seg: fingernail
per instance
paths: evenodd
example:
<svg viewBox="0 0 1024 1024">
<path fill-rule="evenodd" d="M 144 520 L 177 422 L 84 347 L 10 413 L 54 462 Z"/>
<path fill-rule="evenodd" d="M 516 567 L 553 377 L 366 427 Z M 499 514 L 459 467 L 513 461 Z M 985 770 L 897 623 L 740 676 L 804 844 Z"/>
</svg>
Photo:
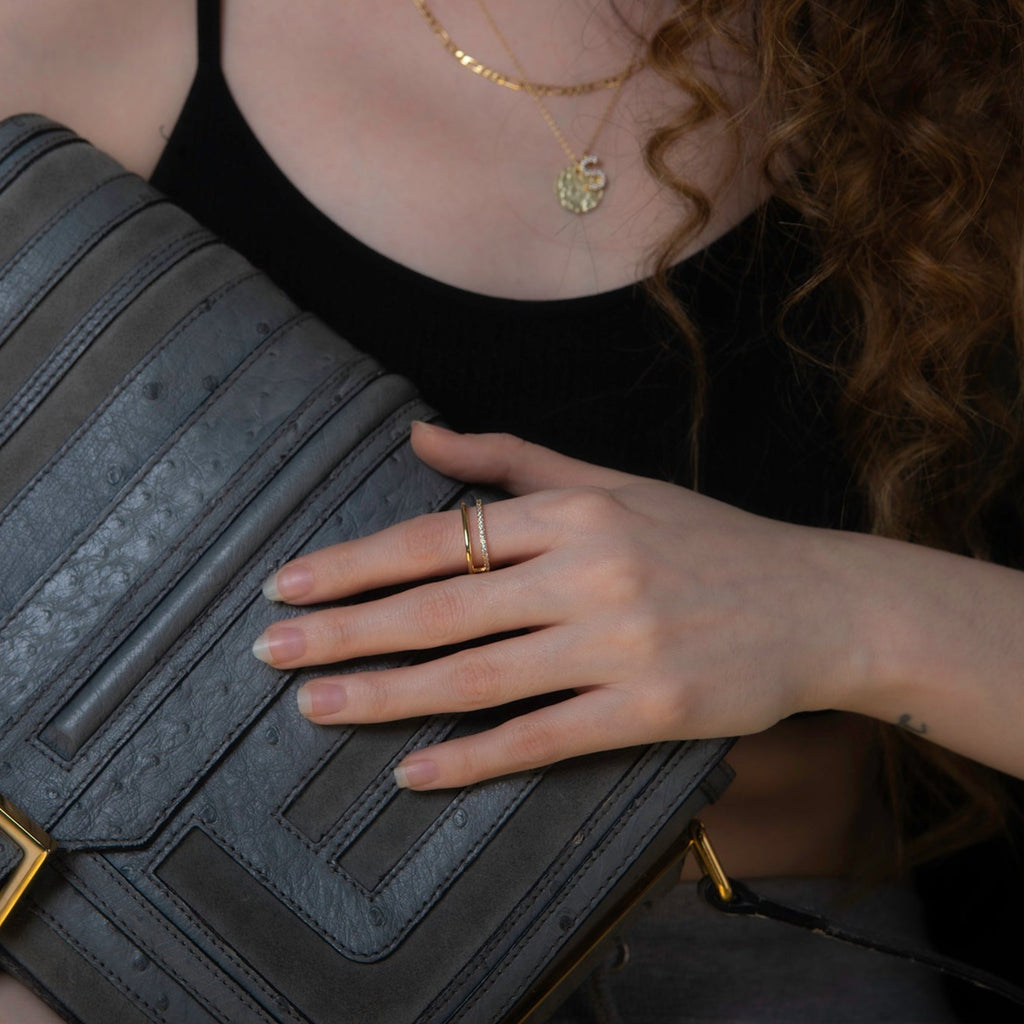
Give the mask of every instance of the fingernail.
<svg viewBox="0 0 1024 1024">
<path fill-rule="evenodd" d="M 268 664 L 274 665 L 300 658 L 305 653 L 306 645 L 304 634 L 295 627 L 275 625 L 268 628 L 253 644 L 252 652 L 256 658 Z"/>
<path fill-rule="evenodd" d="M 420 420 L 414 420 L 412 425 L 422 430 L 452 434 L 456 432 L 437 423 Z"/>
<path fill-rule="evenodd" d="M 395 783 L 401 788 L 415 788 L 423 786 L 435 781 L 439 776 L 438 766 L 432 761 L 428 760 L 405 761 L 394 769 Z"/>
<path fill-rule="evenodd" d="M 299 688 L 296 695 L 300 713 L 308 718 L 316 718 L 334 714 L 342 710 L 347 705 L 347 695 L 344 685 L 322 680 L 308 683 Z"/>
<path fill-rule="evenodd" d="M 271 601 L 286 601 L 300 598 L 311 592 L 313 585 L 313 576 L 311 571 L 308 567 L 301 564 L 290 564 L 283 567 L 267 579 L 262 588 L 264 596 Z"/>
</svg>

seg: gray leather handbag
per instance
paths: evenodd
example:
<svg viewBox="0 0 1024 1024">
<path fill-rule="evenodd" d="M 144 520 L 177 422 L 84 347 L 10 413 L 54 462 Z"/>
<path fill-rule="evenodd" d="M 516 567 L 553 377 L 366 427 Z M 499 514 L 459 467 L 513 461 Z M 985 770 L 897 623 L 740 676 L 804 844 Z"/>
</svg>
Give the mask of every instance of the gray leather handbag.
<svg viewBox="0 0 1024 1024">
<path fill-rule="evenodd" d="M 431 416 L 412 389 L 294 306 L 271 282 L 141 180 L 57 124 L 28 114 L 0 122 L 0 791 L 0 874 L 8 879 L 0 900 L 0 964 L 36 989 L 68 1020 L 87 1022 L 489 1022 L 540 1017 L 626 906 L 677 852 L 691 815 L 726 784 L 725 741 L 671 744 L 611 753 L 451 792 L 420 794 L 396 789 L 390 770 L 413 747 L 486 724 L 490 716 L 442 717 L 371 727 L 315 727 L 296 713 L 293 690 L 303 674 L 279 672 L 252 659 L 250 643 L 281 611 L 260 597 L 260 583 L 275 566 L 300 553 L 464 500 L 463 488 L 420 465 L 406 442 L 410 420 Z"/>
</svg>

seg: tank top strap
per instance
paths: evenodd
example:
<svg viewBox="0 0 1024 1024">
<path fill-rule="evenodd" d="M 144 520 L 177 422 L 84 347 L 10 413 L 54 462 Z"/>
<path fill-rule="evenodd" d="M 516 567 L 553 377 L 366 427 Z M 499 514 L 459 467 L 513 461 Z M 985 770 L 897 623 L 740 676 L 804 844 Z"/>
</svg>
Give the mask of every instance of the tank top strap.
<svg viewBox="0 0 1024 1024">
<path fill-rule="evenodd" d="M 197 0 L 198 70 L 200 74 L 213 72 L 217 74 L 221 74 L 221 23 L 222 19 L 221 0 Z"/>
</svg>

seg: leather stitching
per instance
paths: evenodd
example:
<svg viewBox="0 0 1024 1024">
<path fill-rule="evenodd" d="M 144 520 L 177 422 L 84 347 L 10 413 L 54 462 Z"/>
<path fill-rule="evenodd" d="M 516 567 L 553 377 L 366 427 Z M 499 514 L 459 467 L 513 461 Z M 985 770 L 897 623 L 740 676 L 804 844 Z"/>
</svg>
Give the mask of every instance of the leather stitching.
<svg viewBox="0 0 1024 1024">
<path fill-rule="evenodd" d="M 645 788 L 642 795 L 599 845 L 592 850 L 571 883 L 562 893 L 569 897 L 580 885 L 584 877 L 615 838 L 631 824 L 635 813 L 659 793 L 669 783 L 670 771 L 658 777 L 654 784 Z M 460 1017 L 471 1010 L 495 983 L 527 950 L 525 937 L 518 943 L 518 948 L 484 979 L 479 987 L 459 1010 Z M 584 906 L 581 917 L 588 916 L 606 893 L 608 885 L 620 874 L 623 866 L 629 863 L 629 854 L 625 851 L 609 870 L 594 890 L 594 894 Z M 644 846 L 664 825 L 676 808 L 668 808 L 660 813 L 633 845 Z M 535 948 L 530 949 L 538 963 L 550 962 L 551 956 L 565 941 L 565 936 L 555 936 L 538 956 Z M 557 913 L 561 912 L 561 906 L 556 906 L 540 916 L 527 934 L 532 936 Z M 713 764 L 716 756 L 709 753 L 697 774 L 701 778 Z M 499 1009 L 503 1017 L 518 998 L 514 996 L 507 999 Z M 668 767 L 679 761 L 682 755 L 682 749 L 672 757 Z M 681 795 L 680 802 L 693 792 L 695 785 L 685 794 Z"/>
<path fill-rule="evenodd" d="M 212 244 L 216 239 L 202 228 L 188 232 L 151 253 L 96 302 L 83 318 L 73 326 L 61 345 L 51 353 L 50 357 L 34 371 L 0 415 L 0 445 L 13 434 L 45 395 L 49 393 L 121 310 L 153 281 L 152 270 L 159 273 L 197 251 L 205 244 Z"/>
<path fill-rule="evenodd" d="M 0 511 L 0 527 L 38 487 L 40 483 L 59 467 L 69 452 L 125 391 L 132 387 L 137 380 L 166 349 L 197 320 L 233 291 L 246 282 L 260 276 L 258 271 L 251 269 L 230 281 L 202 300 L 179 321 L 122 380 L 84 422 L 67 439 L 38 473 L 6 507 Z M 17 606 L 0 621 L 0 628 L 5 627 L 17 610 Z"/>
<path fill-rule="evenodd" d="M 168 1024 L 167 1018 L 147 1001 L 121 977 L 95 956 L 89 949 L 84 946 L 54 917 L 32 900 L 30 910 L 41 919 L 71 947 L 85 959 L 101 974 L 136 1005 L 146 1011 L 151 1020 Z"/>
<path fill-rule="evenodd" d="M 14 150 L 25 145 L 26 151 L 1 170 L 0 177 L 0 194 L 4 191 L 31 165 L 46 155 L 67 145 L 82 144 L 82 140 L 70 132 L 48 132 L 41 137 L 29 137 L 18 141 L 9 152 L 0 156 L 0 164 L 10 160 Z"/>
<path fill-rule="evenodd" d="M 238 365 L 218 392 L 202 402 L 135 474 L 99 517 L 102 522 L 117 514 L 117 508 L 129 495 L 139 491 L 150 472 L 173 451 L 175 446 L 194 425 L 212 412 L 223 398 L 229 385 L 239 375 L 243 373 L 264 353 L 265 349 L 296 325 L 297 317 L 269 336 Z M 86 653 L 87 665 L 68 680 L 47 706 L 43 704 L 41 717 L 48 718 L 84 680 L 95 665 L 101 663 L 113 647 L 137 625 L 148 609 L 138 611 L 125 629 L 97 651 L 92 646 Z M 0 628 L 6 629 L 12 620 L 30 606 L 33 599 L 67 567 L 72 564 L 92 539 L 91 532 L 77 547 L 68 549 L 57 563 L 27 593 Z M 117 604 L 122 605 L 160 570 L 160 564 L 150 566 L 118 600 Z M 173 556 L 191 537 L 187 530 L 162 554 L 165 560 Z M 196 522 L 203 523 L 223 502 L 223 495 L 214 499 Z M 43 745 L 38 748 L 57 766 L 67 770 L 68 764 Z M 38 706 L 39 701 L 30 701 L 10 721 L 16 725 L 31 710 Z M 243 474 L 254 459 L 251 453 L 235 474 Z M 279 436 L 276 430 L 267 443 Z M 255 455 L 262 455 L 262 448 Z"/>
<path fill-rule="evenodd" d="M 396 948 L 410 929 L 422 918 L 425 913 L 451 885 L 452 881 L 479 852 L 508 819 L 540 778 L 539 772 L 520 796 L 516 799 L 478 835 L 461 862 L 453 866 L 423 898 L 419 904 L 408 909 L 391 939 L 364 952 L 353 949 L 324 927 L 307 909 L 281 890 L 277 884 L 214 827 L 208 824 L 203 827 L 208 836 L 247 868 L 254 878 L 258 879 L 313 930 L 333 947 L 354 959 L 362 961 L 378 959 Z M 362 895 L 366 893 L 365 887 L 348 877 L 333 863 L 320 860 L 328 869 L 345 879 Z M 403 862 L 411 860 L 426 841 L 422 836 L 420 841 L 406 853 Z M 372 905 L 387 886 L 385 880 L 365 900 Z"/>
<path fill-rule="evenodd" d="M 11 311 L 4 320 L 0 320 L 0 347 L 4 344 L 13 330 L 36 304 L 38 299 L 52 288 L 53 284 L 63 276 L 67 269 L 102 238 L 142 208 L 167 201 L 153 190 L 121 207 L 99 227 L 95 228 L 55 265 L 31 292 L 26 291 L 20 306 Z M 63 220 L 100 190 L 116 182 L 129 181 L 136 176 L 125 173 L 116 175 L 91 188 L 66 207 L 56 213 L 38 229 L 30 241 L 23 246 L 0 271 L 0 287 L 10 271 L 17 269 L 41 242 L 53 227 L 62 225 Z"/>
<path fill-rule="evenodd" d="M 230 981 L 204 956 L 196 950 L 195 946 L 174 929 L 170 925 L 137 890 L 127 885 L 121 876 L 100 856 L 93 856 L 91 860 L 138 910 L 170 941 L 181 949 L 188 958 L 217 984 L 230 991 L 239 1002 L 246 1004 L 249 1011 L 269 1022 L 273 1020 L 254 1002 L 249 994 Z M 146 950 L 152 960 L 212 1014 L 230 1024 L 229 1019 L 204 996 L 195 989 L 192 983 L 160 958 L 159 952 L 152 952 L 152 941 L 146 942 L 130 924 L 75 868 L 73 864 L 65 862 L 63 869 L 74 885 L 139 947 Z"/>
<path fill-rule="evenodd" d="M 190 928 L 200 933 L 204 944 L 216 950 L 218 955 L 231 963 L 238 972 L 256 986 L 280 1012 L 288 1012 L 290 1016 L 297 1012 L 289 1000 L 273 987 L 241 958 L 237 951 L 230 947 L 184 899 L 155 873 L 164 857 L 173 849 L 175 843 L 169 842 L 152 858 L 145 872 L 148 880 L 180 913 Z M 199 819 L 193 816 L 184 821 L 182 827 L 175 836 L 176 842 L 192 828 L 203 831 L 204 827 Z M 309 1024 L 304 1016 L 300 1019 L 303 1024 Z"/>
<path fill-rule="evenodd" d="M 21 147 L 37 139 L 40 135 L 49 134 L 59 127 L 56 123 L 37 115 L 17 115 L 8 119 L 0 128 L 0 187 L 2 187 L 5 177 L 2 168 L 4 162 Z"/>
<path fill-rule="evenodd" d="M 435 723 L 428 723 L 416 731 L 391 758 L 386 766 L 351 802 L 348 807 L 339 809 L 338 818 L 318 839 L 308 835 L 290 820 L 287 814 L 294 802 L 331 759 L 341 750 L 354 731 L 350 729 L 331 745 L 301 777 L 272 813 L 275 820 L 313 853 L 318 855 L 331 844 L 335 832 L 346 827 L 351 818 L 356 822 L 348 829 L 354 834 L 346 840 L 349 844 L 361 831 L 364 819 L 376 817 L 382 807 L 397 795 L 387 772 L 410 750 L 424 741 L 429 742 L 444 735 L 445 731 Z"/>
<path fill-rule="evenodd" d="M 446 737 L 454 728 L 456 721 L 455 717 L 434 716 L 392 755 L 384 769 L 365 790 L 349 809 L 349 813 L 343 813 L 324 836 L 320 846 L 331 861 L 337 862 L 348 848 L 399 794 L 393 781 L 392 770 L 408 753 L 424 744 L 430 745 Z"/>
<path fill-rule="evenodd" d="M 117 600 L 116 609 L 130 608 L 135 594 L 202 531 L 208 535 L 196 549 L 205 550 L 220 532 L 222 525 L 263 486 L 325 420 L 336 413 L 336 406 L 325 408 L 313 423 L 309 434 L 300 432 L 271 460 L 266 458 L 266 451 L 286 435 L 291 424 L 303 415 L 336 385 L 338 377 L 356 368 L 365 358 L 345 365 L 320 385 L 274 431 L 260 448 L 251 453 L 232 476 L 232 481 L 240 481 L 258 464 L 261 468 L 260 474 L 243 485 L 236 484 L 216 497 L 193 522 L 193 528 L 182 533 L 176 541 L 162 553 L 160 564 L 154 564 Z M 87 678 L 138 625 L 171 590 L 188 568 L 187 563 L 174 573 L 144 607 L 132 609 L 132 618 L 118 620 L 116 631 L 108 631 L 101 644 L 93 643 L 79 660 L 85 662 L 59 696 L 41 712 L 40 719 L 48 719 Z M 34 736 L 29 742 L 53 763 L 68 771 L 129 712 L 134 701 L 125 700 L 85 742 L 70 761 L 66 761 Z M 354 374 L 343 383 L 358 394 L 378 372 L 372 367 L 361 375 Z M 83 787 L 77 787 L 60 809 L 61 814 Z M 173 448 L 169 444 L 153 463 L 166 456 Z M 180 639 L 169 649 L 168 654 L 180 646 Z M 345 393 L 344 400 L 349 401 L 354 395 Z M 136 479 L 141 477 L 152 467 L 147 467 Z M 117 617 L 117 611 L 111 611 L 111 618 Z"/>
<path fill-rule="evenodd" d="M 197 633 L 206 628 L 207 621 L 215 616 L 223 605 L 249 603 L 254 577 L 272 556 L 271 552 L 285 548 L 289 541 L 287 535 L 294 525 L 305 526 L 311 519 L 315 523 L 303 532 L 312 533 L 334 514 L 338 506 L 362 480 L 352 480 L 344 493 L 332 496 L 332 500 L 326 503 L 329 507 L 318 516 L 310 513 L 338 476 L 386 431 L 393 429 L 409 409 L 419 404 L 415 399 L 401 407 L 357 446 L 309 498 L 306 508 L 297 509 L 272 539 L 252 556 L 249 565 L 238 574 L 236 586 L 224 590 L 191 625 L 171 648 L 165 658 L 164 669 L 169 668 L 175 654 Z M 186 792 L 196 784 L 225 750 L 262 710 L 265 703 L 282 690 L 294 674 L 274 673 L 268 680 L 265 690 L 240 722 L 226 731 L 222 740 L 186 782 L 169 796 L 157 813 L 163 819 Z M 64 836 L 63 845 L 74 844 L 83 849 L 108 845 L 106 841 L 83 842 Z M 172 674 L 179 678 L 190 670 L 191 665 L 174 669 Z M 397 445 L 402 438 L 396 437 L 388 450 Z M 62 806 L 61 813 L 74 801 L 69 800 Z M 123 704 L 116 715 L 125 714 L 125 708 Z M 97 772 L 102 772 L 104 765 L 100 765 Z M 202 653 L 194 656 L 201 659 Z"/>
</svg>

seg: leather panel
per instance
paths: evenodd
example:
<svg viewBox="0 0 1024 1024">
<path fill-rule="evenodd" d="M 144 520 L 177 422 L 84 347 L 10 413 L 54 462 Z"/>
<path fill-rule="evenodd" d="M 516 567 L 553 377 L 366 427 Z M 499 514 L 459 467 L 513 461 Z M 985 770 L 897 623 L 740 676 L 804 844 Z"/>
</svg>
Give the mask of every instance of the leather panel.
<svg viewBox="0 0 1024 1024">
<path fill-rule="evenodd" d="M 82 195 L 72 199 L 65 208 L 55 211 L 53 221 L 32 237 L 0 270 L 0 347 L 18 325 L 68 271 L 75 261 L 133 213 L 162 200 L 148 185 L 131 175 L 121 173 L 99 183 Z M 57 155 L 65 155 L 68 150 L 60 150 Z"/>
<path fill-rule="evenodd" d="M 5 688 L 9 709 L 16 712 L 32 695 L 31 678 L 50 678 L 108 617 L 117 601 L 138 585 L 162 553 L 188 541 L 196 520 L 251 455 L 250 440 L 259 443 L 272 433 L 306 395 L 305 381 L 293 381 L 291 387 L 272 388 L 281 351 L 272 343 L 236 375 L 250 388 L 224 388 L 212 397 L 184 427 L 181 438 L 156 455 L 123 490 L 115 507 L 94 524 L 82 540 L 68 549 L 47 577 L 36 584 L 5 625 L 3 645 L 20 651 L 21 682 L 11 680 Z M 61 616 L 75 624 L 63 633 L 54 634 L 51 622 Z M 210 449 L 203 445 L 215 431 L 218 443 Z M 91 586 L 82 588 L 81 580 L 91 572 Z M 265 397 L 262 408 L 251 392 Z M 267 415 L 257 420 L 257 410 Z"/>
<path fill-rule="evenodd" d="M 88 790 L 56 791 L 50 823 L 63 810 L 63 817 L 52 825 L 54 835 L 68 844 L 101 846 L 146 838 L 189 791 L 209 773 L 225 769 L 219 758 L 269 701 L 289 685 L 289 676 L 255 661 L 250 653 L 253 639 L 282 612 L 264 599 L 259 590 L 270 564 L 275 564 L 304 548 L 311 538 L 337 537 L 335 509 L 353 494 L 361 476 L 404 439 L 408 421 L 393 415 L 340 465 L 354 477 L 342 487 L 329 478 L 299 506 L 257 561 L 247 563 L 209 609 L 185 629 L 158 669 L 146 678 L 102 738 L 103 748 L 112 752 L 99 773 L 68 772 L 68 780 L 88 780 Z M 390 509 L 385 501 L 365 525 L 388 524 Z M 439 506 L 451 492 L 451 484 L 436 477 Z M 293 785 L 273 799 L 273 807 L 281 807 Z M 310 546 L 323 546 L 315 539 Z"/>
<path fill-rule="evenodd" d="M 0 445 L 10 438 L 102 331 L 150 285 L 175 264 L 203 246 L 213 242 L 213 236 L 200 228 L 161 245 L 124 275 L 110 292 L 93 304 L 65 336 L 59 348 L 49 354 L 49 358 L 33 372 L 0 412 Z"/>
<path fill-rule="evenodd" d="M 222 514 L 190 532 L 188 547 L 180 548 L 164 560 L 161 573 L 152 574 L 145 585 L 133 588 L 126 620 L 119 611 L 108 618 L 105 636 L 114 635 L 114 641 L 104 641 L 104 651 L 126 633 L 130 633 L 98 670 L 98 645 L 91 646 L 80 673 L 91 673 L 86 685 L 52 719 L 40 739 L 66 759 L 73 758 L 141 677 L 151 669 L 190 623 L 198 619 L 276 526 L 281 524 L 299 500 L 327 472 L 323 462 L 298 456 L 256 493 L 263 480 L 257 479 L 244 489 L 235 482 L 236 499 L 228 501 L 223 491 L 219 497 Z M 315 448 L 316 455 L 331 450 L 327 445 L 344 443 L 334 430 L 325 429 Z M 264 468 L 272 467 L 282 454 L 270 448 L 265 452 Z M 330 404 L 343 404 L 346 395 L 337 388 L 330 393 Z M 198 550 L 216 537 L 217 547 L 199 556 Z M 360 384 L 359 375 L 352 374 L 347 384 Z M 218 527 L 229 519 L 222 533 Z"/>
<path fill-rule="evenodd" d="M 170 311 L 175 317 L 167 332 L 102 402 L 93 395 L 82 403 L 68 402 L 73 385 L 70 374 L 65 387 L 56 389 L 46 407 L 48 419 L 84 403 L 86 412 L 52 456 L 0 512 L 0 528 L 22 555 L 0 574 L 0 614 L 10 615 L 16 603 L 63 554 L 69 541 L 86 531 L 105 512 L 186 418 L 232 374 L 257 343 L 297 313 L 291 303 L 276 293 L 264 294 L 251 271 L 234 258 L 222 270 L 229 278 L 197 303 L 193 295 L 184 311 L 175 302 Z M 26 442 L 38 440 L 31 421 L 15 441 L 5 445 L 0 458 L 1 469 L 9 453 L 13 462 L 24 449 L 16 443 L 27 432 Z M 204 258 L 191 266 L 178 268 L 186 283 L 197 274 L 210 274 L 212 269 Z M 60 507 L 69 487 L 75 488 L 76 501 L 56 520 L 51 511 Z M 140 326 L 140 318 L 132 316 L 118 325 L 128 331 Z M 189 351 L 188 361 L 181 361 L 181 351 Z"/>
<path fill-rule="evenodd" d="M 132 936 L 119 928 L 107 893 L 99 897 L 75 877 L 66 873 L 56 864 L 34 898 L 18 908 L 12 931 L 20 937 L 27 933 L 35 936 L 35 943 L 46 950 L 44 963 L 38 951 L 31 961 L 37 980 L 47 985 L 55 973 L 72 975 L 79 983 L 64 997 L 69 1011 L 85 1020 L 97 1020 L 96 1009 L 102 1007 L 107 1020 L 148 1021 L 181 1024 L 207 1024 L 217 1018 L 195 1000 L 190 992 L 175 979 L 173 942 L 156 926 L 152 934 L 161 936 L 161 949 L 153 950 L 156 960 Z M 225 1005 L 231 1005 L 229 989 L 219 994 Z M 244 1014 L 235 1019 L 260 1021 L 256 1014 Z M 248 1000 L 238 1008 L 248 1010 Z M 159 966 L 162 959 L 168 967 Z"/>
<path fill-rule="evenodd" d="M 412 750 L 425 745 L 440 732 L 436 726 L 413 722 L 388 723 L 353 731 L 336 731 L 337 743 L 328 749 L 326 757 L 311 768 L 289 795 L 280 816 L 317 848 L 331 838 L 339 826 L 348 830 L 352 822 L 352 808 L 367 788 L 378 784 L 382 772 L 389 765 L 379 763 L 379 751 L 383 748 L 393 752 L 400 758 Z M 380 798 L 383 802 L 392 796 L 391 787 L 381 787 Z"/>
<path fill-rule="evenodd" d="M 119 280 L 133 274 L 146 273 L 139 266 L 151 260 L 153 252 L 162 250 L 182 237 L 200 229 L 181 212 L 168 204 L 158 204 L 141 210 L 96 245 L 95 258 L 77 262 L 51 291 L 46 301 L 37 306 L 7 340 L 4 349 L 4 366 L 10 370 L 0 382 L 0 406 L 6 406 L 13 397 L 65 341 L 78 324 L 84 323 L 83 309 L 103 309 L 105 296 L 114 297 L 114 290 Z M 105 328 L 98 325 L 93 330 L 98 336 Z M 121 366 L 119 376 L 123 376 L 129 366 Z M 112 320 L 118 315 L 107 313 Z M 138 294 L 131 301 L 138 301 Z"/>
<path fill-rule="evenodd" d="M 270 342 L 260 358 L 246 368 L 245 381 L 235 380 L 200 415 L 173 446 L 163 453 L 97 528 L 87 544 L 77 550 L 39 592 L 37 601 L 45 609 L 51 601 L 63 607 L 74 598 L 69 582 L 92 560 L 106 557 L 113 578 L 78 606 L 77 621 L 86 629 L 91 616 L 103 622 L 109 636 L 118 607 L 130 593 L 129 629 L 173 583 L 174 578 L 198 561 L 210 543 L 247 503 L 261 482 L 260 474 L 246 486 L 237 478 L 255 462 L 250 446 L 257 446 L 263 480 L 288 453 L 274 450 L 281 435 L 295 443 L 295 411 L 308 397 L 309 378 L 273 391 L 277 405 L 270 406 L 267 384 L 279 360 L 289 358 L 291 335 L 287 333 Z M 88 720 L 109 703 L 93 685 L 91 694 L 77 694 L 75 705 L 66 704 L 42 734 L 42 741 L 67 760 L 74 756 L 91 734 Z M 223 572 L 203 578 L 191 597 L 177 600 L 163 616 L 173 637 L 202 611 L 230 578 Z M 169 645 L 169 640 L 152 648 L 152 627 L 147 645 L 157 658 Z M 260 393 L 258 421 L 251 416 L 255 391 Z M 212 451 L 206 446 L 214 432 L 218 443 Z M 12 635 L 17 639 L 17 618 L 11 622 Z M 230 553 L 222 547 L 217 558 L 222 561 Z M 99 553 L 118 550 L 116 559 Z M 90 652 L 90 662 L 95 660 L 96 644 Z M 325 368 L 316 364 L 318 379 Z M 334 391 L 332 403 L 342 398 Z M 134 685 L 130 675 L 124 686 Z"/>
<path fill-rule="evenodd" d="M 14 115 L 0 123 L 0 192 L 4 189 L 24 171 L 41 153 L 69 142 L 84 144 L 74 133 L 51 121 L 38 115 Z"/>
</svg>

